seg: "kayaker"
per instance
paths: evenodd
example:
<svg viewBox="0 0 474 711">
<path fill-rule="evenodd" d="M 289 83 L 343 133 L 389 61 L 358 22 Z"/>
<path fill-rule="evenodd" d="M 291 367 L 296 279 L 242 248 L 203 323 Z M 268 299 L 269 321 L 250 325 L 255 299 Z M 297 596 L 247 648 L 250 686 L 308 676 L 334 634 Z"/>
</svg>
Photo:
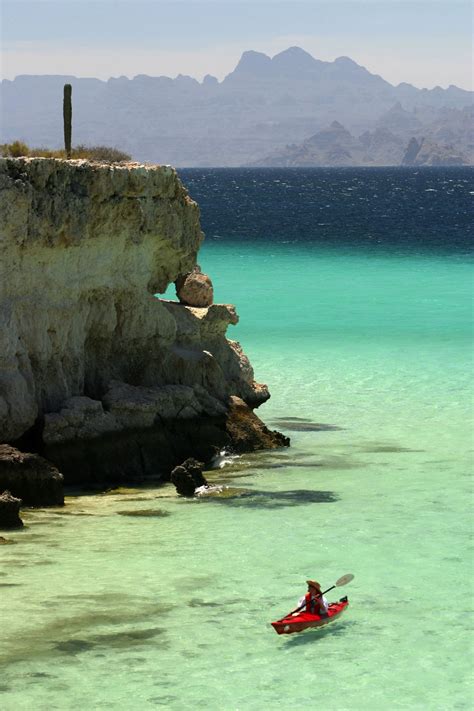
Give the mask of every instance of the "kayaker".
<svg viewBox="0 0 474 711">
<path fill-rule="evenodd" d="M 309 612 L 313 614 L 318 614 L 322 616 L 326 616 L 328 611 L 328 601 L 322 593 L 320 584 L 316 581 L 307 579 L 308 591 L 298 602 L 298 606 L 294 612 L 301 611 L 303 608 L 305 612 Z"/>
</svg>

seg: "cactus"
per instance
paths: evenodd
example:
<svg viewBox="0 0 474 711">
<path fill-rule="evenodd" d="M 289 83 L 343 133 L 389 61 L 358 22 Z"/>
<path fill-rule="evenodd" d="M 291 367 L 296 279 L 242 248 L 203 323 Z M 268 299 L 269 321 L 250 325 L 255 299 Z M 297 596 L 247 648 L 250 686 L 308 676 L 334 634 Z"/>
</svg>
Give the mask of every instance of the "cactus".
<svg viewBox="0 0 474 711">
<path fill-rule="evenodd" d="M 72 87 L 69 83 L 64 85 L 63 100 L 63 112 L 64 134 L 64 141 L 67 158 L 71 157 L 72 122 Z"/>
</svg>

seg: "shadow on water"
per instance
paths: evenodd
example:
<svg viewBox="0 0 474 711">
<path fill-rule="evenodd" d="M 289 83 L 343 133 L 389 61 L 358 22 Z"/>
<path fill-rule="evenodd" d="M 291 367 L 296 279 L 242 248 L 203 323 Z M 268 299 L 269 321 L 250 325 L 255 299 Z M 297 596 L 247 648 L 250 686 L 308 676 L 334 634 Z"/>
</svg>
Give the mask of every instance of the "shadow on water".
<svg viewBox="0 0 474 711">
<path fill-rule="evenodd" d="M 300 432 L 313 432 L 336 431 L 342 431 L 344 428 L 335 425 L 324 423 L 317 423 L 308 419 L 296 417 L 288 417 L 286 418 L 274 418 L 271 423 L 273 425 L 284 430 Z"/>
<path fill-rule="evenodd" d="M 293 647 L 297 647 L 308 644 L 314 644 L 324 639 L 328 636 L 341 636 L 345 635 L 349 627 L 353 626 L 355 622 L 347 620 L 345 621 L 339 621 L 322 628 L 318 629 L 307 630 L 302 633 L 297 633 L 293 635 L 289 635 L 287 639 L 284 640 L 284 644 L 281 649 L 284 650 Z"/>
<path fill-rule="evenodd" d="M 265 491 L 261 490 L 246 492 L 234 497 L 204 497 L 199 501 L 207 502 L 235 507 L 252 508 L 271 509 L 312 504 L 327 503 L 333 503 L 339 499 L 335 492 L 303 489 L 298 490 L 278 491 Z"/>
</svg>

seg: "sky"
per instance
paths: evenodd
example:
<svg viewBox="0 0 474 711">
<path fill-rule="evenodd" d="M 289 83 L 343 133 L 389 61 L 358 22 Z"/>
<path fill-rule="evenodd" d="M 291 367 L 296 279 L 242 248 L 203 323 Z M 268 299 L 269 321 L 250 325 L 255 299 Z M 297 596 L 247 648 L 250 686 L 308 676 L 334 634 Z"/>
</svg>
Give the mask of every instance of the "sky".
<svg viewBox="0 0 474 711">
<path fill-rule="evenodd" d="M 472 3 L 468 0 L 129 0 L 0 0 L 1 30 L 0 77 L 10 79 L 19 74 L 65 74 L 106 79 L 112 76 L 147 74 L 152 76 L 186 74 L 201 80 L 208 73 L 221 79 L 234 69 L 243 51 L 251 49 L 273 55 L 291 46 L 300 46 L 318 59 L 331 61 L 340 56 L 347 56 L 394 84 L 406 81 L 420 88 L 453 85 L 468 89 L 472 87 Z"/>
</svg>

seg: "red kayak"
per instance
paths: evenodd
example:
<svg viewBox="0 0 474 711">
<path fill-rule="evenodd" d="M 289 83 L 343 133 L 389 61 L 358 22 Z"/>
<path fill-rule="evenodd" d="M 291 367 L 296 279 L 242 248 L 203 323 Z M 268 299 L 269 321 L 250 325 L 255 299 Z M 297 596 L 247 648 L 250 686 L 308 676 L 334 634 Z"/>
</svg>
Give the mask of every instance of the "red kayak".
<svg viewBox="0 0 474 711">
<path fill-rule="evenodd" d="M 290 634 L 302 631 L 309 628 L 318 628 L 326 625 L 339 618 L 348 606 L 348 597 L 343 597 L 339 602 L 331 603 L 330 602 L 327 615 L 323 616 L 306 612 L 301 612 L 271 623 L 272 626 L 278 634 Z"/>
</svg>

